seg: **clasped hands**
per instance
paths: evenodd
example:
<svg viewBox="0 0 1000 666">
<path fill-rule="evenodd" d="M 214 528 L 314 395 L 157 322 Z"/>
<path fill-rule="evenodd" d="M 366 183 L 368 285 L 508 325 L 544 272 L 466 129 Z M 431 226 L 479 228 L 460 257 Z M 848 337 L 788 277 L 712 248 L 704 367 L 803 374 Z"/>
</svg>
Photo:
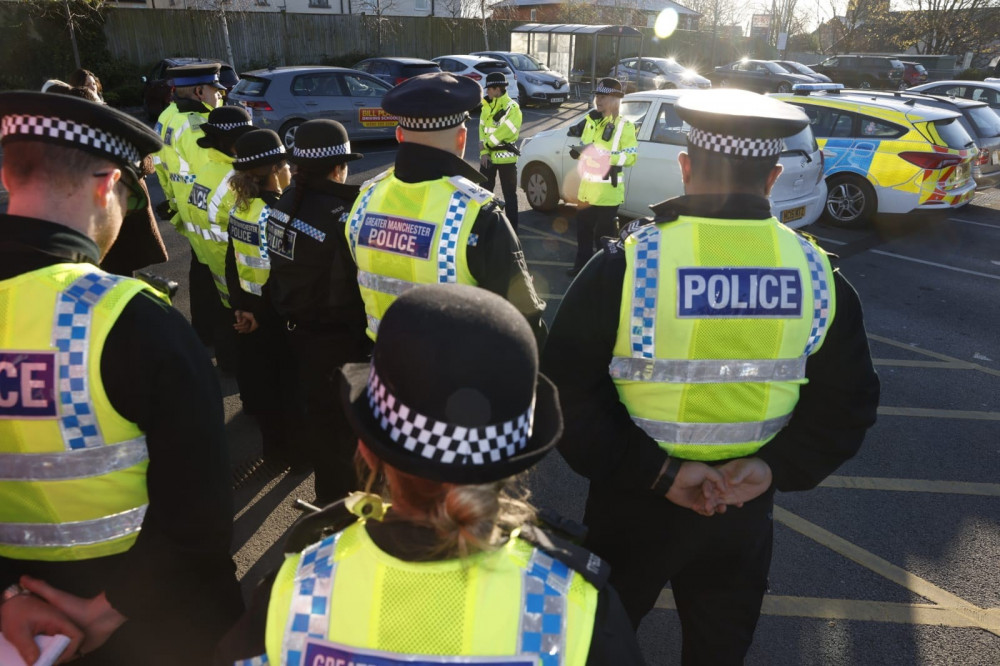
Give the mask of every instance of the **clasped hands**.
<svg viewBox="0 0 1000 666">
<path fill-rule="evenodd" d="M 37 635 L 66 635 L 71 641 L 55 664 L 62 664 L 98 648 L 125 622 L 126 618 L 113 608 L 103 593 L 89 599 L 79 597 L 52 587 L 43 581 L 22 575 L 20 584 L 32 593 L 13 597 L 0 606 L 0 632 L 17 649 L 25 663 L 32 664 L 39 658 L 39 650 L 34 640 Z"/>
<path fill-rule="evenodd" d="M 691 509 L 700 515 L 707 516 L 724 513 L 729 505 L 739 507 L 764 493 L 772 484 L 772 473 L 769 465 L 758 457 L 736 459 L 716 467 L 698 461 L 685 461 L 681 466 L 670 489 L 665 497 L 677 505 Z"/>
</svg>

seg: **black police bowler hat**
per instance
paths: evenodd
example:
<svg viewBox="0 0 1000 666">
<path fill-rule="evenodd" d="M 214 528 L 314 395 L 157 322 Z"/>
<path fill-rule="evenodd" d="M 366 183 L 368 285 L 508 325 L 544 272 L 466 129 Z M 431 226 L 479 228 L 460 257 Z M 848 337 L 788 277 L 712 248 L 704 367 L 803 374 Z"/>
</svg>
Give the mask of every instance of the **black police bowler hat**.
<svg viewBox="0 0 1000 666">
<path fill-rule="evenodd" d="M 556 443 L 563 429 L 556 387 L 538 371 L 538 353 L 534 337 L 524 317 L 505 299 L 476 286 L 421 285 L 405 292 L 388 309 L 380 324 L 371 364 L 348 364 L 342 367 L 341 398 L 349 420 L 356 434 L 374 454 L 397 469 L 423 478 L 459 484 L 489 483 L 508 477 L 535 465 Z"/>
<path fill-rule="evenodd" d="M 478 83 L 467 77 L 444 72 L 433 72 L 407 79 L 386 93 L 382 101 L 383 109 L 397 118 L 401 128 L 417 131 L 436 131 L 458 126 L 468 118 L 468 112 L 482 103 L 482 90 Z"/>
<path fill-rule="evenodd" d="M 217 140 L 221 138 L 228 138 L 235 139 L 254 129 L 249 113 L 241 106 L 227 106 L 215 108 L 209 113 L 207 121 L 200 126 L 206 136 L 197 138 L 197 144 L 203 148 L 212 148 L 217 147 Z"/>
<path fill-rule="evenodd" d="M 317 119 L 302 123 L 296 132 L 294 145 L 289 155 L 289 161 L 297 166 L 312 170 L 332 170 L 334 166 L 362 158 L 363 154 L 352 152 L 348 133 L 341 123 L 328 119 Z"/>
<path fill-rule="evenodd" d="M 598 83 L 594 91 L 595 94 L 603 95 L 607 95 L 620 98 L 624 96 L 621 82 L 614 78 L 608 77 L 606 78 L 602 78 Z"/>
<path fill-rule="evenodd" d="M 219 76 L 221 65 L 217 63 L 205 63 L 171 67 L 167 69 L 166 74 L 168 78 L 172 80 L 174 87 L 188 87 L 204 85 L 210 85 L 218 89 L 225 90 L 225 86 L 220 83 Z"/>
<path fill-rule="evenodd" d="M 287 156 L 284 146 L 275 131 L 264 129 L 255 129 L 243 135 L 236 140 L 235 145 L 236 158 L 233 164 L 233 168 L 238 171 L 249 170 L 262 166 L 276 164 L 286 160 Z"/>
<path fill-rule="evenodd" d="M 500 72 L 493 72 L 488 74 L 485 81 L 485 87 L 501 86 L 506 88 L 508 84 L 505 76 Z"/>
</svg>

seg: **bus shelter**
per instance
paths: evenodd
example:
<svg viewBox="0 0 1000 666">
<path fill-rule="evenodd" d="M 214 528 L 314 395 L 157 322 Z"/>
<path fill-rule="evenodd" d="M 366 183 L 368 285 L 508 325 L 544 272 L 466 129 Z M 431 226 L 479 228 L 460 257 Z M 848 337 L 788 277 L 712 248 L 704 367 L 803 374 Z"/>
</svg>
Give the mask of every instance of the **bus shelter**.
<svg viewBox="0 0 1000 666">
<path fill-rule="evenodd" d="M 512 29 L 510 51 L 528 54 L 551 69 L 567 75 L 574 95 L 578 97 L 589 96 L 596 82 L 615 66 L 621 58 L 623 40 L 638 40 L 638 57 L 642 57 L 643 33 L 632 26 L 612 25 L 557 24 L 529 23 Z M 629 56 L 636 52 L 635 43 L 626 42 Z"/>
</svg>

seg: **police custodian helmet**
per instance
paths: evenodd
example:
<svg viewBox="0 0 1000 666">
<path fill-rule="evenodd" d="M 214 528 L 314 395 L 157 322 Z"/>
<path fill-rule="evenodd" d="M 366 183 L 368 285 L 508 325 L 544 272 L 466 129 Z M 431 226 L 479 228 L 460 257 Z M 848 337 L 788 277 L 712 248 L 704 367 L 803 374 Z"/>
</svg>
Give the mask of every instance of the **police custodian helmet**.
<svg viewBox="0 0 1000 666">
<path fill-rule="evenodd" d="M 480 105 L 482 90 L 478 83 L 467 77 L 443 72 L 436 72 L 417 76 L 406 80 L 386 93 L 382 102 L 382 109 L 398 118 L 399 126 L 404 129 L 418 131 L 438 131 L 458 126 L 468 118 L 468 112 Z"/>
</svg>

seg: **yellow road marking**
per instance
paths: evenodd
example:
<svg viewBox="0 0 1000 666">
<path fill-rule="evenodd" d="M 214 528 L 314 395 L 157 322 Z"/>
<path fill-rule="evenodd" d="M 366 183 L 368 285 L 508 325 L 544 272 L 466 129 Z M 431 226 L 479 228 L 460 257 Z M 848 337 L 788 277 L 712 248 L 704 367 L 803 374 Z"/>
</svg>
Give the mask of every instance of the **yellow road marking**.
<svg viewBox="0 0 1000 666">
<path fill-rule="evenodd" d="M 1000 613 L 996 609 L 985 610 L 974 605 L 958 596 L 923 579 L 841 537 L 834 534 L 776 505 L 774 509 L 774 518 L 779 522 L 841 555 L 892 581 L 919 596 L 931 601 L 936 605 L 950 610 L 975 626 L 1000 636 Z"/>
<path fill-rule="evenodd" d="M 1000 484 L 952 481 L 865 477 L 831 476 L 820 483 L 820 487 L 835 488 L 892 491 L 922 492 L 1000 497 Z"/>
<path fill-rule="evenodd" d="M 915 360 L 893 359 L 873 359 L 873 365 L 878 366 L 909 367 L 936 369 L 976 369 L 975 365 L 970 363 L 958 361 L 953 362 L 949 361 L 929 361 Z"/>
<path fill-rule="evenodd" d="M 866 621 L 916 625 L 926 625 L 959 628 L 981 628 L 979 623 L 957 612 L 955 608 L 948 608 L 931 604 L 904 603 L 830 598 L 816 598 L 773 595 L 767 594 L 763 599 L 762 614 L 771 616 L 798 617 L 832 620 Z M 657 601 L 655 608 L 676 610 L 676 605 L 670 589 L 663 589 Z M 1000 609 L 990 609 L 984 613 L 996 614 Z"/>
<path fill-rule="evenodd" d="M 883 343 L 940 360 L 965 365 L 970 369 L 974 369 L 989 374 L 1000 377 L 1000 370 L 995 369 L 976 364 L 911 345 L 877 335 L 869 333 L 868 339 Z"/>
<path fill-rule="evenodd" d="M 951 410 L 937 409 L 879 406 L 877 412 L 881 416 L 902 416 L 955 419 L 1000 421 L 1000 412 L 984 411 Z"/>
</svg>

